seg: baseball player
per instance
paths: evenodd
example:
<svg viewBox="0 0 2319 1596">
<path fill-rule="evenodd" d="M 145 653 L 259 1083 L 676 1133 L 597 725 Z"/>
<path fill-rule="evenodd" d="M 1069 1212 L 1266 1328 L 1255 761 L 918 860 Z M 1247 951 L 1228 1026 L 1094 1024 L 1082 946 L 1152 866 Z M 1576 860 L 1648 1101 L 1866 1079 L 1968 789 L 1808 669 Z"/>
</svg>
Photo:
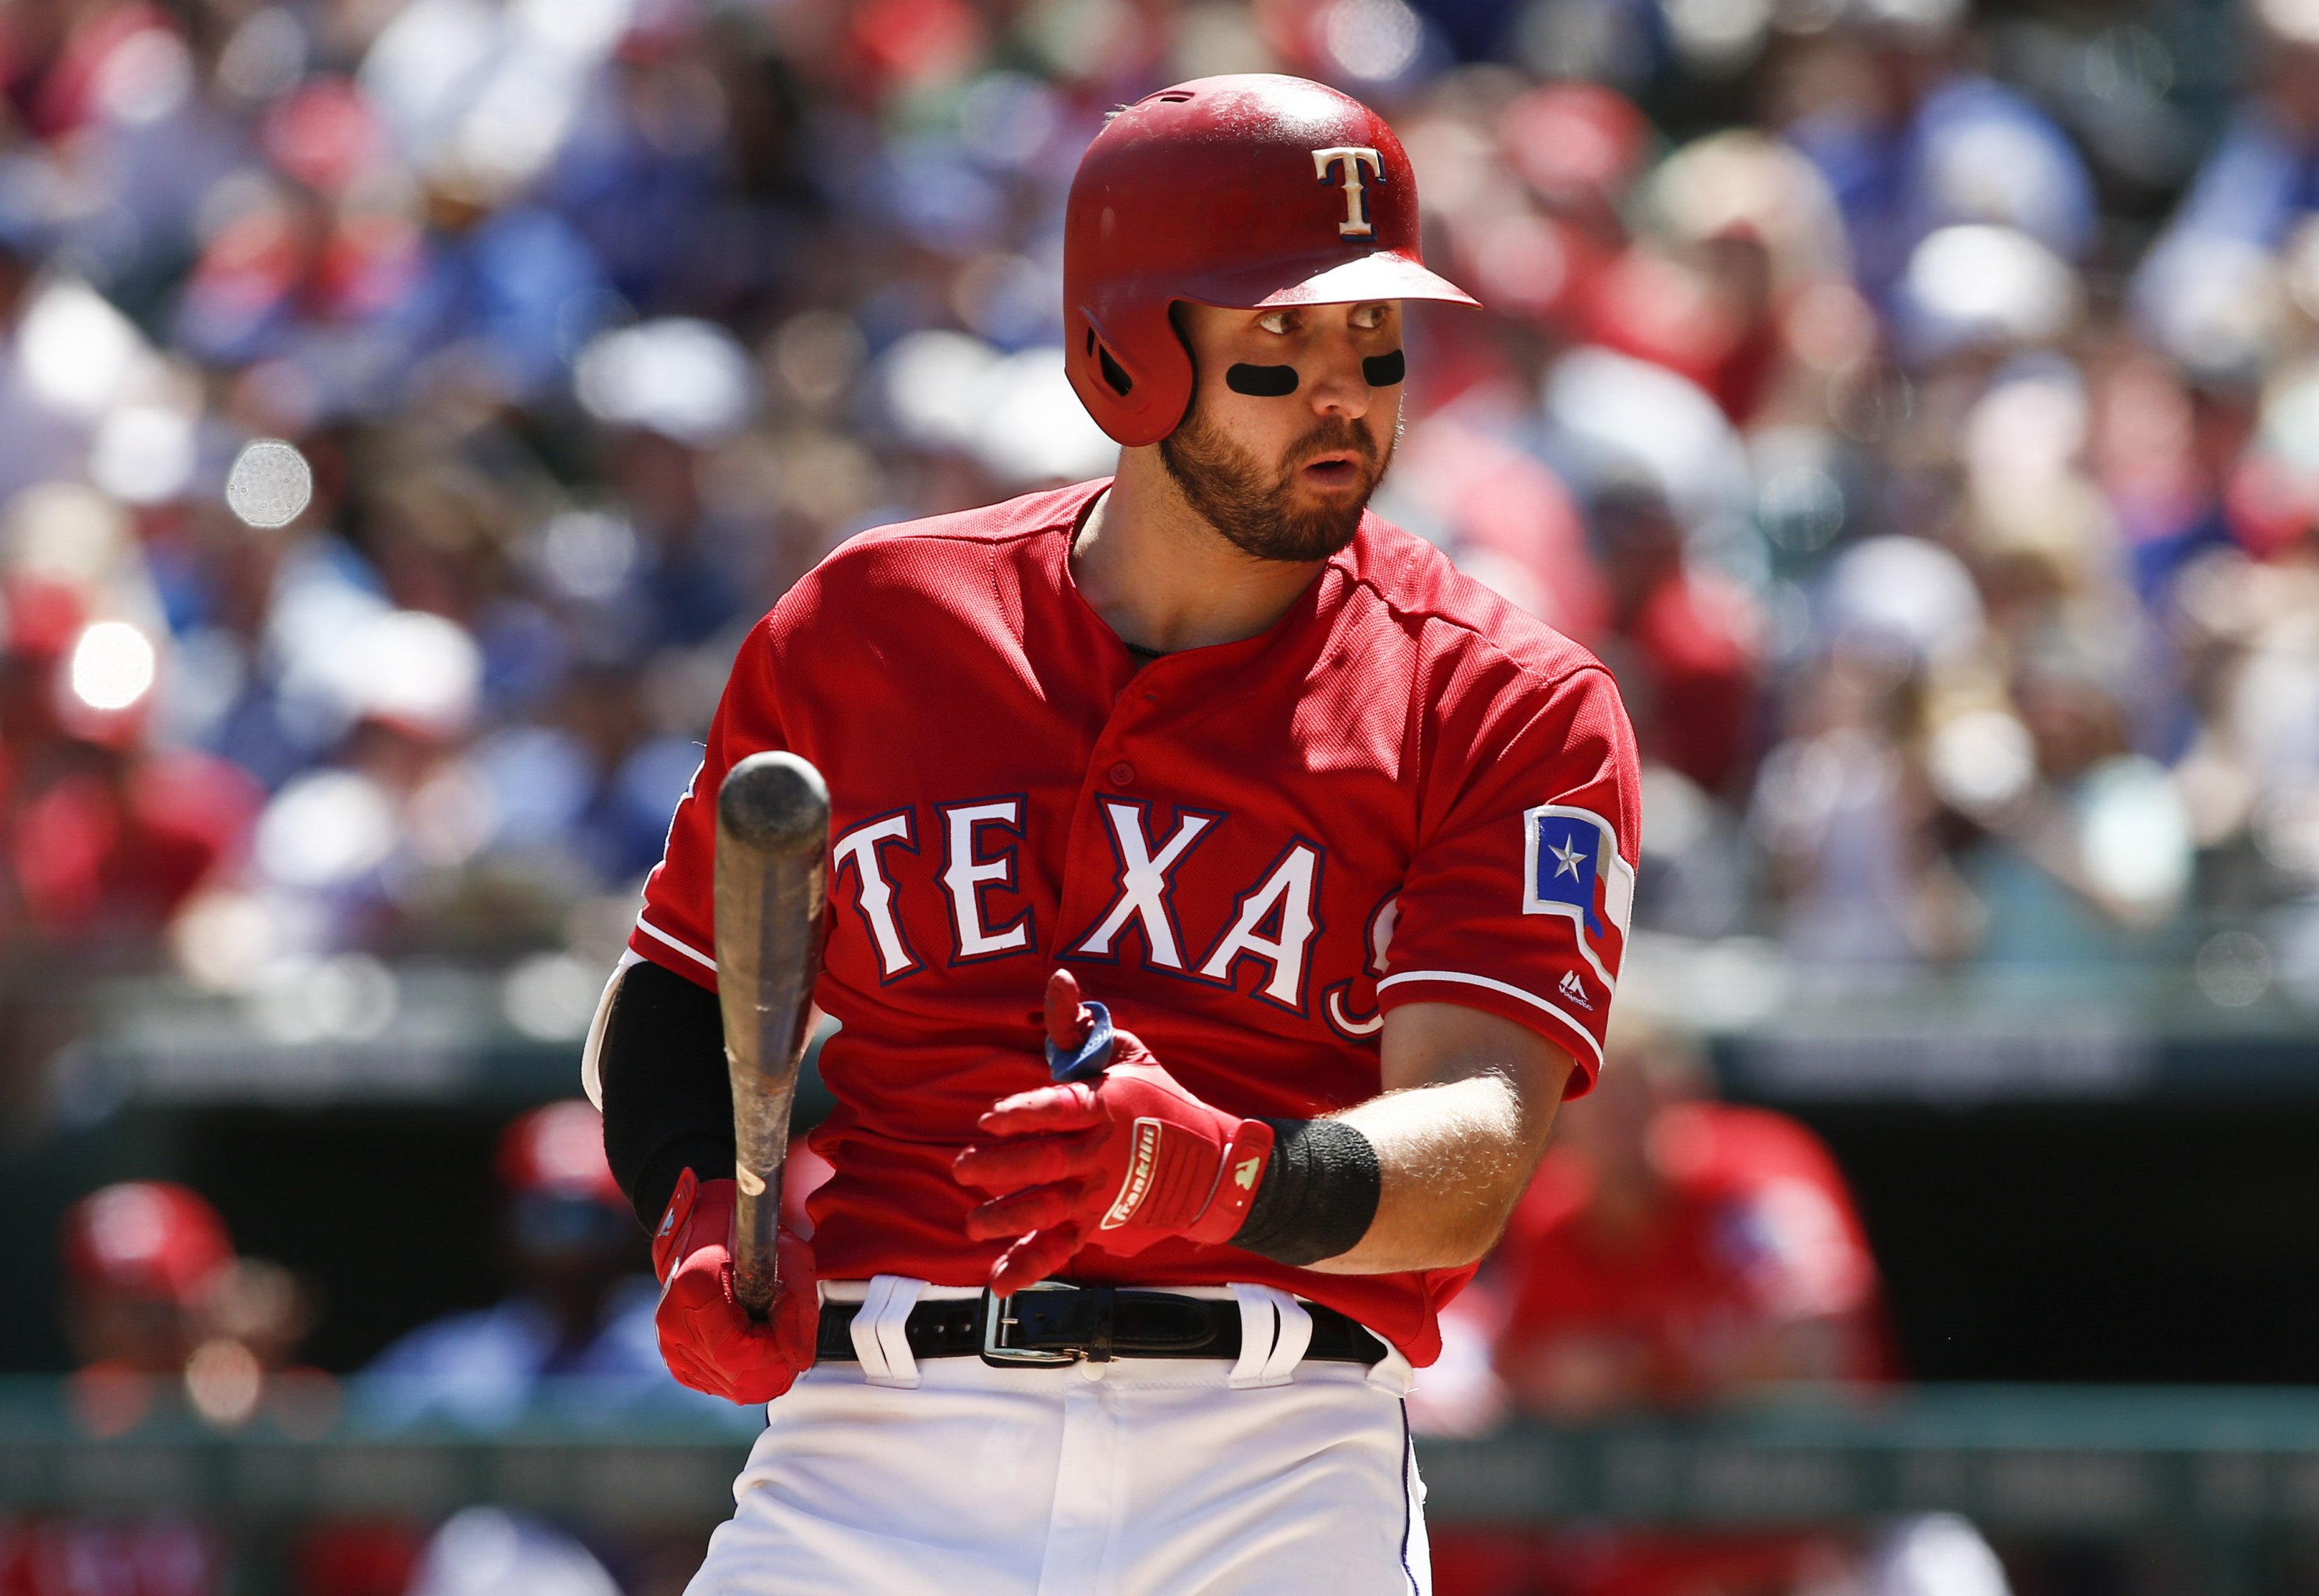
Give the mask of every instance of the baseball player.
<svg viewBox="0 0 2319 1596">
<path fill-rule="evenodd" d="M 680 1380 L 744 1402 L 776 1399 L 693 1592 L 1389 1592 L 1428 1588 L 1424 1531 L 1401 1398 L 1439 1347 L 1435 1313 L 1493 1240 L 1541 1153 L 1557 1104 L 1591 1084 L 1622 953 L 1638 836 L 1636 753 L 1612 681 L 1584 651 L 1459 576 L 1430 546 L 1366 512 L 1400 423 L 1406 301 L 1474 302 L 1421 264 L 1412 169 L 1389 127 L 1355 100 L 1307 81 L 1255 75 L 1186 82 L 1119 111 L 1088 148 L 1068 200 L 1065 353 L 1075 390 L 1123 451 L 1116 476 L 854 537 L 788 592 L 744 645 L 588 1051 L 612 1168 L 654 1235 L 661 1347 Z M 813 1142 L 835 1171 L 811 1202 L 812 1241 L 781 1238 L 783 1294 L 762 1324 L 733 1303 L 734 1126 L 712 987 L 714 798 L 736 760 L 771 747 L 811 759 L 833 793 L 830 933 L 816 1002 L 844 1023 L 820 1065 L 837 1105 Z"/>
</svg>

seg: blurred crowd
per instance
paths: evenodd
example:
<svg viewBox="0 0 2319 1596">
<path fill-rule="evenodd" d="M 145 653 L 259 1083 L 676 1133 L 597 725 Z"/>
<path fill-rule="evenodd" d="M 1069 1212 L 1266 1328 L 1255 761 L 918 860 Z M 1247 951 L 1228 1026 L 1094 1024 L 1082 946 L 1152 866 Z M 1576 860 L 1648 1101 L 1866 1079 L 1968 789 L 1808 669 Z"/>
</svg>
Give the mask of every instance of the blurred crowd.
<svg viewBox="0 0 2319 1596">
<path fill-rule="evenodd" d="M 2161 5 L 2099 23 L 1934 0 L 1035 0 L 1005 6 L 957 0 L 18 0 L 0 18 L 0 964 L 15 975 L 165 965 L 219 992 L 260 991 L 329 960 L 442 956 L 490 964 L 566 947 L 605 964 L 683 783 L 738 633 L 827 547 L 856 529 L 1105 471 L 1111 451 L 1069 395 L 1057 356 L 1061 196 L 1103 110 L 1185 75 L 1273 67 L 1343 83 L 1394 118 L 1421 175 L 1432 254 L 1491 307 L 1420 319 L 1406 434 L 1377 507 L 1614 664 L 1647 756 L 1641 927 L 1694 939 L 1756 933 L 1840 978 L 2179 967 L 2222 1005 L 2319 996 L 2319 8 L 2304 0 Z"/>
<path fill-rule="evenodd" d="M 1183 76 L 1271 67 L 1342 83 L 1392 116 L 1421 175 L 1431 255 L 1489 304 L 1416 322 L 1407 431 L 1377 507 L 1614 664 L 1647 758 L 1639 925 L 1668 937 L 1762 936 L 1840 980 L 2176 968 L 2225 1006 L 2319 994 L 2319 7 L 2307 0 L 2160 0 L 2130 14 L 1968 10 L 1963 0 L 18 0 L 0 14 L 0 958 L 14 984 L 158 963 L 220 993 L 271 991 L 329 960 L 611 959 L 742 629 L 828 546 L 860 528 L 1105 471 L 1112 452 L 1069 393 L 1057 354 L 1061 197 L 1104 109 Z"/>
</svg>

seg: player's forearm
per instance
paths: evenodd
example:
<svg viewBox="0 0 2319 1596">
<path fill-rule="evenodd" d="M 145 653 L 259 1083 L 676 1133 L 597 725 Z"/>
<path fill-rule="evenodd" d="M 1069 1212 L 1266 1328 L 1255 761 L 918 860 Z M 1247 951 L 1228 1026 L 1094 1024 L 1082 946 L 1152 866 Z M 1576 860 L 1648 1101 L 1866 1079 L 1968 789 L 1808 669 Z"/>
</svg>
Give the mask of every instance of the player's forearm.
<svg viewBox="0 0 2319 1596">
<path fill-rule="evenodd" d="M 1410 1003 L 1387 1013 L 1379 1059 L 1384 1094 L 1332 1116 L 1360 1133 L 1375 1154 L 1378 1186 L 1373 1217 L 1357 1243 L 1307 1266 L 1324 1272 L 1355 1274 L 1460 1267 L 1476 1260 L 1494 1244 L 1539 1159 L 1575 1065 L 1568 1053 L 1537 1032 L 1483 1011 L 1442 1003 Z"/>
<path fill-rule="evenodd" d="M 1361 1132 L 1376 1152 L 1381 1185 L 1375 1215 L 1363 1239 L 1348 1251 L 1308 1266 L 1321 1272 L 1358 1274 L 1459 1267 L 1477 1259 L 1495 1243 L 1542 1150 L 1559 1092 L 1540 1111 L 1508 1076 L 1490 1073 L 1386 1095 L 1331 1116 Z"/>
<path fill-rule="evenodd" d="M 705 1179 L 730 1173 L 735 1160 L 732 1101 L 724 1061 L 721 1016 L 716 995 L 648 961 L 628 967 L 619 977 L 599 1059 L 607 1158 L 614 1176 L 648 1231 L 656 1223 L 685 1168 Z"/>
</svg>

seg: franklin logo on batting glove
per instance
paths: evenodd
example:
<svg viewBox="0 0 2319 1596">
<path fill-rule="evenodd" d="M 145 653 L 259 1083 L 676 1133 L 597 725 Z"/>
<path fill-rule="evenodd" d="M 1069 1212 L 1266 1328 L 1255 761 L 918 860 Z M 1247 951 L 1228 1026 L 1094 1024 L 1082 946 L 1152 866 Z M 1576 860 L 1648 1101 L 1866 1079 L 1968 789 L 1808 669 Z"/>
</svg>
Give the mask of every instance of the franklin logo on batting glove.
<svg viewBox="0 0 2319 1596">
<path fill-rule="evenodd" d="M 1102 1230 L 1115 1230 L 1128 1222 L 1141 1204 L 1150 1188 L 1159 1157 L 1162 1125 L 1157 1119 L 1141 1118 L 1134 1123 L 1134 1148 L 1127 1178 L 1101 1223 Z"/>
</svg>

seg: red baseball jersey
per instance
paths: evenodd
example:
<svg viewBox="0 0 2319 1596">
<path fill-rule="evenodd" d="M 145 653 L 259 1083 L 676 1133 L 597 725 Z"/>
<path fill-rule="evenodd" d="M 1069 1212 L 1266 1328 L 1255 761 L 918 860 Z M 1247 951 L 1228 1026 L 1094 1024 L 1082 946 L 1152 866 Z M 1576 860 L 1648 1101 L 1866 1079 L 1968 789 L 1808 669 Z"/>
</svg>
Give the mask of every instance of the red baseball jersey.
<svg viewBox="0 0 2319 1596">
<path fill-rule="evenodd" d="M 835 1172 L 813 1198 L 814 1245 L 826 1278 L 897 1273 L 946 1285 L 980 1284 L 1000 1247 L 964 1237 L 971 1195 L 949 1169 L 992 1101 L 1046 1082 L 1039 1006 L 1049 969 L 1066 964 L 1194 1093 L 1241 1115 L 1312 1117 L 1376 1096 L 1384 1010 L 1421 999 L 1482 1008 L 1537 1030 L 1575 1056 L 1577 1092 L 1591 1085 L 1625 941 L 1638 829 L 1637 754 L 1613 682 L 1591 654 L 1457 573 L 1431 546 L 1373 516 L 1275 626 L 1255 637 L 1140 663 L 1080 597 L 1068 568 L 1074 532 L 1106 482 L 1095 482 L 853 537 L 796 585 L 744 643 L 631 942 L 636 952 L 712 988 L 714 798 L 728 768 L 753 751 L 789 748 L 816 763 L 832 791 L 831 926 L 817 1002 L 844 1025 L 820 1059 L 837 1107 L 812 1140 Z M 1470 1270 L 1341 1276 L 1292 1268 L 1238 1249 L 1175 1240 L 1123 1259 L 1088 1247 L 1068 1271 L 1078 1282 L 1275 1285 L 1347 1312 L 1424 1364 L 1439 1352 L 1434 1314 Z"/>
</svg>

